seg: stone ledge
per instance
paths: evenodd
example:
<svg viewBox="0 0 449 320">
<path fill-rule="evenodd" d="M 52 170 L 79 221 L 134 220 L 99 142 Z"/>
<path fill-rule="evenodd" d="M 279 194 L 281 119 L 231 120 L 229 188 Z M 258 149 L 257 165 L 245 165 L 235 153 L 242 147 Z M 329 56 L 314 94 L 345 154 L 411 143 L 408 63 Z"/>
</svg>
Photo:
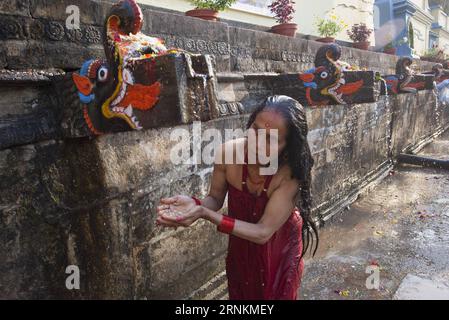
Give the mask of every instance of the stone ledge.
<svg viewBox="0 0 449 320">
<path fill-rule="evenodd" d="M 100 30 L 112 1 L 75 0 L 71 1 L 67 0 L 61 1 L 56 5 L 50 0 L 40 0 L 29 8 L 24 8 L 25 15 L 17 16 L 13 10 L 0 11 L 3 27 L 1 49 L 6 51 L 6 64 L 9 69 L 28 68 L 58 67 L 67 70 L 78 67 L 88 55 L 100 58 L 104 56 L 98 48 L 100 41 Z M 159 36 L 165 39 L 169 47 L 177 47 L 197 53 L 216 55 L 219 72 L 232 71 L 250 71 L 256 69 L 260 71 L 268 71 L 278 69 L 283 72 L 305 70 L 313 61 L 315 50 L 323 44 L 312 40 L 285 37 L 260 30 L 251 30 L 229 25 L 224 22 L 213 23 L 185 16 L 181 13 L 165 12 L 156 10 L 152 6 L 141 5 L 146 21 L 143 31 L 151 36 Z M 379 71 L 384 74 L 393 73 L 397 57 L 381 53 L 360 50 L 343 46 L 343 59 L 353 64 Z M 73 31 L 65 29 L 64 22 L 67 16 L 64 9 L 69 5 L 77 5 L 81 8 L 90 8 L 88 12 L 81 15 L 81 29 Z M 418 62 L 420 71 L 427 71 L 431 69 L 432 64 L 427 62 Z M 17 45 L 17 40 L 26 41 L 26 46 Z M 27 10 L 31 10 L 31 16 L 27 15 Z M 14 26 L 7 29 L 5 25 Z M 67 50 L 71 47 L 77 50 Z M 22 54 L 16 55 L 19 50 Z"/>
<path fill-rule="evenodd" d="M 23 86 L 27 85 L 34 86 L 42 86 L 51 85 L 51 81 L 52 77 L 59 76 L 64 74 L 64 72 L 60 70 L 29 70 L 25 71 L 13 70 L 5 70 L 0 70 L 0 84 L 7 86 Z"/>
</svg>

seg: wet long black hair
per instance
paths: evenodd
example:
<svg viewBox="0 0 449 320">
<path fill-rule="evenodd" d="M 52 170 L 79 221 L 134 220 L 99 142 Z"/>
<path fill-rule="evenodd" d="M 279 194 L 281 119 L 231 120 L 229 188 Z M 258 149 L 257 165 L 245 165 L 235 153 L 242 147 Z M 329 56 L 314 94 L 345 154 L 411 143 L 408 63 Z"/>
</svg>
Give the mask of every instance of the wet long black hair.
<svg viewBox="0 0 449 320">
<path fill-rule="evenodd" d="M 300 187 L 295 198 L 295 203 L 299 203 L 300 213 L 303 219 L 302 235 L 303 241 L 303 249 L 301 256 L 305 254 L 309 248 L 314 256 L 318 247 L 319 240 L 317 228 L 311 216 L 311 170 L 314 163 L 307 139 L 308 127 L 305 108 L 299 102 L 290 97 L 282 95 L 277 95 L 269 97 L 251 113 L 247 126 L 248 130 L 254 122 L 258 114 L 263 111 L 272 110 L 280 113 L 287 123 L 287 134 L 286 145 L 279 157 L 280 161 L 286 161 L 291 169 L 292 174 L 292 178 L 296 178 L 300 183 Z M 315 246 L 313 246 L 314 242 L 315 237 Z"/>
</svg>

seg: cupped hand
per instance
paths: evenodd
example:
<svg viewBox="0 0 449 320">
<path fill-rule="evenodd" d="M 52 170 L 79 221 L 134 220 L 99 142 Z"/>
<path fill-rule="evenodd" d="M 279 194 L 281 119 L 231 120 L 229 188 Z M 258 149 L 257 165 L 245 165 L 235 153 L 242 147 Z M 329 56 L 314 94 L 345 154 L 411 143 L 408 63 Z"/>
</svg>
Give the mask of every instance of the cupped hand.
<svg viewBox="0 0 449 320">
<path fill-rule="evenodd" d="M 196 204 L 194 200 L 189 196 L 181 195 L 177 195 L 172 197 L 166 198 L 162 198 L 158 207 L 157 208 L 158 213 L 163 210 L 172 209 L 176 211 L 182 212 L 186 212 L 193 208 Z"/>
<path fill-rule="evenodd" d="M 161 218 L 168 222 L 172 223 L 176 223 L 181 226 L 187 227 L 189 226 L 197 220 L 204 217 L 204 207 L 195 205 L 195 206 L 188 211 L 178 215 L 169 214 L 162 212 Z"/>
<path fill-rule="evenodd" d="M 177 228 L 184 225 L 177 222 L 175 218 L 181 216 L 185 213 L 189 211 L 196 206 L 195 202 L 191 197 L 183 195 L 177 195 L 172 197 L 166 198 L 162 198 L 158 207 L 157 208 L 157 215 L 158 213 L 157 223 L 164 226 Z"/>
</svg>

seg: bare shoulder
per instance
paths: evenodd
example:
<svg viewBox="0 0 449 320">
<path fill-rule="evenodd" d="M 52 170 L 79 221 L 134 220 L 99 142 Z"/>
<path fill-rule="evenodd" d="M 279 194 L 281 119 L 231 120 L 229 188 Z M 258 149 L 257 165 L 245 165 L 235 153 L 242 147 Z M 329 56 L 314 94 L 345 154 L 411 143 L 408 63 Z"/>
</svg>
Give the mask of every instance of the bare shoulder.
<svg viewBox="0 0 449 320">
<path fill-rule="evenodd" d="M 268 192 L 269 195 L 277 190 L 282 190 L 282 192 L 286 192 L 290 193 L 291 192 L 296 193 L 300 185 L 298 179 L 292 176 L 292 171 L 289 166 L 285 164 L 285 165 L 281 166 L 278 171 L 273 177 L 272 183 L 270 185 Z"/>
<path fill-rule="evenodd" d="M 215 160 L 217 164 L 219 162 L 221 166 L 226 173 L 226 177 L 227 181 L 235 186 L 239 185 L 241 179 L 240 174 L 241 171 L 240 167 L 243 162 L 245 140 L 246 139 L 242 138 L 237 139 L 229 140 L 221 144 L 217 150 Z M 238 158 L 241 157 L 241 159 Z"/>
</svg>

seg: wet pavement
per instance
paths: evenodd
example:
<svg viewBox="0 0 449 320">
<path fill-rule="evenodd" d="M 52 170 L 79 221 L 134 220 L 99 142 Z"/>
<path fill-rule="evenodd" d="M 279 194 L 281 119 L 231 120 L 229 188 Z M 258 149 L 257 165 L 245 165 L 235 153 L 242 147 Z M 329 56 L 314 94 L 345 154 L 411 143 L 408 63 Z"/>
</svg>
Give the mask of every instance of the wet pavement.
<svg viewBox="0 0 449 320">
<path fill-rule="evenodd" d="M 449 170 L 426 168 L 409 165 L 397 165 L 390 175 L 371 191 L 362 195 L 349 209 L 335 216 L 320 231 L 320 247 L 314 259 L 307 258 L 300 294 L 300 299 L 449 299 Z M 443 159 L 449 159 L 449 129 L 418 154 Z"/>
</svg>

